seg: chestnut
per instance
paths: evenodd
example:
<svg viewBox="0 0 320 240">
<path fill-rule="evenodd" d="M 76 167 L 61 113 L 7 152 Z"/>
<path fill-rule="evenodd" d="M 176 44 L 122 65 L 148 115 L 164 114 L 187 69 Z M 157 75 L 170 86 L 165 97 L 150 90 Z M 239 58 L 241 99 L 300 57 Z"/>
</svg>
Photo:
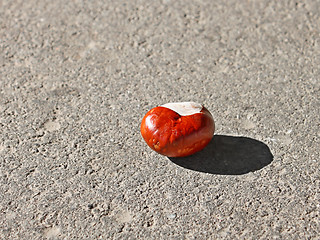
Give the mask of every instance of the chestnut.
<svg viewBox="0 0 320 240">
<path fill-rule="evenodd" d="M 169 157 L 182 157 L 191 155 L 203 149 L 211 140 L 214 134 L 215 126 L 213 118 L 210 112 L 201 104 L 193 102 L 181 102 L 179 103 L 168 103 L 151 109 L 144 117 L 141 124 L 141 133 L 148 146 L 156 152 Z"/>
</svg>

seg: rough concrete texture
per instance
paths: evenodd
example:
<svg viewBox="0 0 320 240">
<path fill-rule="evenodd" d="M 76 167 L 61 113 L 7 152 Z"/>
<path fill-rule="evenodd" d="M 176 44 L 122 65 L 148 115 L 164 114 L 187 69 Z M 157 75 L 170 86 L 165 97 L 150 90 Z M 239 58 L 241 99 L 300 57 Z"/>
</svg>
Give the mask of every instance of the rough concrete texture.
<svg viewBox="0 0 320 240">
<path fill-rule="evenodd" d="M 0 11 L 0 239 L 319 239 L 320 233 L 319 125 L 320 61 L 320 1 L 300 1 L 234 0 L 230 1 L 192 0 L 134 1 L 0 0 Z M 139 132 L 140 121 L 148 110 L 165 102 L 192 101 L 203 103 L 212 113 L 216 122 L 216 135 L 205 151 L 184 159 L 171 159 L 157 154 L 147 147 Z"/>
</svg>

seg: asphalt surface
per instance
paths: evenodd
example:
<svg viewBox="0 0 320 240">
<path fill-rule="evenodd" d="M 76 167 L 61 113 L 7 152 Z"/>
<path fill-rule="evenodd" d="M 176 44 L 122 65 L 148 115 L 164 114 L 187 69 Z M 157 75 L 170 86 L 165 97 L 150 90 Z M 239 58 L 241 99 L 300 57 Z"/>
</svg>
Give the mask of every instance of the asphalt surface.
<svg viewBox="0 0 320 240">
<path fill-rule="evenodd" d="M 320 239 L 320 126 L 320 1 L 251 1 L 247 0 L 215 1 L 168 0 L 158 1 L 72 1 L 0 0 L 0 239 Z M 150 150 L 140 135 L 140 122 L 147 111 L 159 105 L 182 101 L 202 102 L 215 118 L 216 136 L 206 149 L 190 158 L 177 159 L 164 157 Z"/>
</svg>

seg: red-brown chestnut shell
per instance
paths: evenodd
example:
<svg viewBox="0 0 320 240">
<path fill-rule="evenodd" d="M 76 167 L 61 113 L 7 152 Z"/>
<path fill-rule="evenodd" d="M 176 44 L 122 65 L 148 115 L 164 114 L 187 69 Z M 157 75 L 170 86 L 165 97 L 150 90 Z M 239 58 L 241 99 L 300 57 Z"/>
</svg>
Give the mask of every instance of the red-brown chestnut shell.
<svg viewBox="0 0 320 240">
<path fill-rule="evenodd" d="M 201 106 L 198 112 L 184 115 L 181 115 L 177 112 L 164 106 L 152 108 L 144 117 L 141 124 L 141 132 L 142 136 L 151 149 L 163 155 L 170 157 L 182 157 L 191 155 L 203 149 L 211 140 L 213 136 L 215 128 L 215 124 L 212 115 L 204 106 L 200 105 Z"/>
</svg>

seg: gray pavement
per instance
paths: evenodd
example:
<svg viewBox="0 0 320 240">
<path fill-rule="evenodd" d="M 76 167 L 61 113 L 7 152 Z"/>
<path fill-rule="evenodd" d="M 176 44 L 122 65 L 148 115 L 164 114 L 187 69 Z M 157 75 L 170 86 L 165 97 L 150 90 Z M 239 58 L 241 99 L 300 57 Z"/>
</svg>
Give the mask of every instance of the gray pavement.
<svg viewBox="0 0 320 240">
<path fill-rule="evenodd" d="M 319 114 L 320 104 L 320 1 L 251 1 L 247 0 L 215 1 L 206 0 L 120 1 L 72 1 L 0 0 L 0 239 L 320 239 L 320 140 Z M 216 124 L 216 135 L 207 148 L 194 156 L 182 159 L 172 159 L 159 155 L 148 148 L 140 135 L 139 126 L 143 116 L 151 108 L 168 102 L 193 101 L 203 103 L 213 114 Z"/>
</svg>

